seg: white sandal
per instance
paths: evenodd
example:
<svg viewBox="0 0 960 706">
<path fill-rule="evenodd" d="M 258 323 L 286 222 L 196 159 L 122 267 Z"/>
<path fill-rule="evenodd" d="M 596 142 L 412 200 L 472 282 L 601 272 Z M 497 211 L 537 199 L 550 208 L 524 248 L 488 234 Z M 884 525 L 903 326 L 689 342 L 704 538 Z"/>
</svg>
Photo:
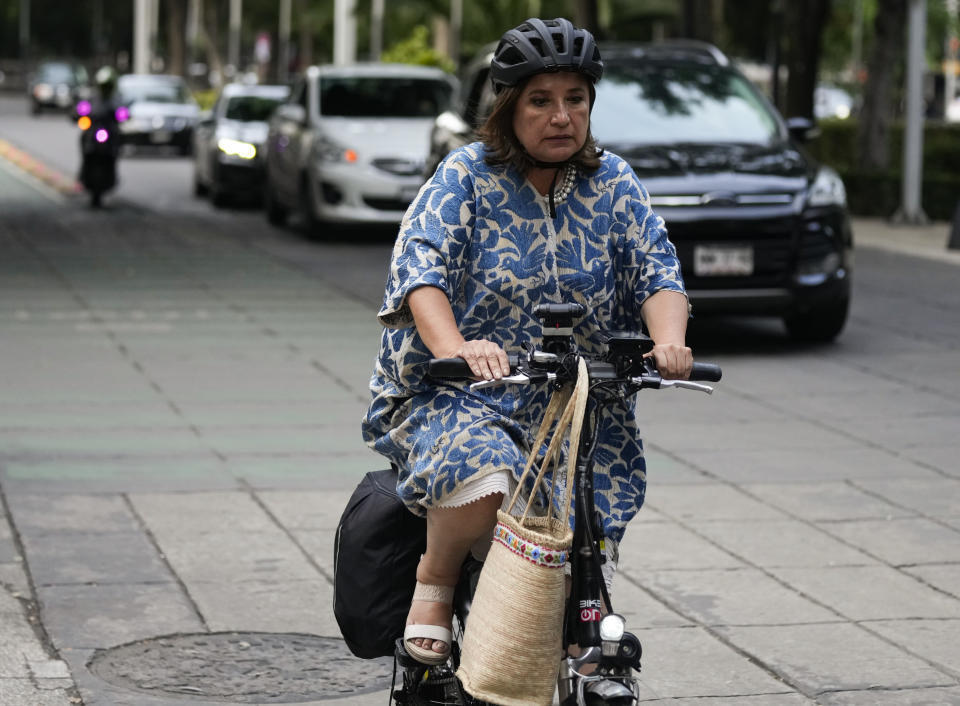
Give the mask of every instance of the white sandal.
<svg viewBox="0 0 960 706">
<path fill-rule="evenodd" d="M 421 663 L 428 665 L 438 665 L 446 662 L 449 657 L 452 643 L 452 634 L 451 630 L 441 626 L 425 624 L 408 624 L 404 631 L 404 644 L 408 654 Z M 424 584 L 418 581 L 413 596 L 413 601 L 425 601 L 452 605 L 455 587 Z M 447 649 L 443 652 L 438 652 L 432 649 L 426 649 L 411 643 L 412 639 L 427 639 L 444 642 Z"/>
</svg>

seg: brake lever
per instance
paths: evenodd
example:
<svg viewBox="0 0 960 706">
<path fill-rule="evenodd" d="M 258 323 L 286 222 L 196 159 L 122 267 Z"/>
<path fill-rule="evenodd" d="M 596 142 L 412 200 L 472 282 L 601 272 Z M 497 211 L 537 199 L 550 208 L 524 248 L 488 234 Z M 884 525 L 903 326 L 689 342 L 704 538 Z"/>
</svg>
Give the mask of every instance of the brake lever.
<svg viewBox="0 0 960 706">
<path fill-rule="evenodd" d="M 674 387 L 699 391 L 710 394 L 714 391 L 714 387 L 700 383 L 687 380 L 661 380 L 660 387 Z"/>
<path fill-rule="evenodd" d="M 523 373 L 516 373 L 518 374 L 503 377 L 496 379 L 486 380 L 475 382 L 470 385 L 470 390 L 478 390 L 487 388 L 502 384 L 508 383 L 526 385 L 530 384 L 531 380 L 529 376 Z"/>
</svg>

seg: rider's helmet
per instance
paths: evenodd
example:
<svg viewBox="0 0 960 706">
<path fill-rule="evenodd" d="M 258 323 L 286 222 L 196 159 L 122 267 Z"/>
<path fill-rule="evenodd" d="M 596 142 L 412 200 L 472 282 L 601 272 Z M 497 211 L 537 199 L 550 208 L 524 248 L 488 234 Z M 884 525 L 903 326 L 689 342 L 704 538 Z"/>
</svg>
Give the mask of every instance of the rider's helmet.
<svg viewBox="0 0 960 706">
<path fill-rule="evenodd" d="M 570 71 L 584 74 L 590 82 L 591 106 L 594 98 L 593 85 L 602 77 L 603 65 L 597 45 L 591 33 L 584 29 L 574 27 L 570 21 L 564 18 L 549 20 L 531 18 L 504 33 L 496 49 L 491 63 L 490 76 L 495 93 L 500 93 L 505 87 L 516 86 L 536 74 L 560 71 Z"/>
<path fill-rule="evenodd" d="M 94 77 L 94 81 L 99 91 L 102 98 L 107 99 L 111 97 L 116 89 L 118 77 L 115 69 L 110 66 L 104 66 L 98 69 Z"/>
</svg>

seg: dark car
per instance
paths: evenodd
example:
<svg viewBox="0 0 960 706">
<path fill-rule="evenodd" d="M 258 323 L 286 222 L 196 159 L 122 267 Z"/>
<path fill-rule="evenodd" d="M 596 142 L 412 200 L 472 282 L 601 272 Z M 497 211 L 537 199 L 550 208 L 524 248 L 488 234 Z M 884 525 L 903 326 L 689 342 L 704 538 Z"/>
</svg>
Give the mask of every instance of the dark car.
<svg viewBox="0 0 960 706">
<path fill-rule="evenodd" d="M 193 130 L 199 118 L 200 109 L 181 76 L 154 74 L 126 74 L 119 78 L 117 86 L 118 100 L 129 108 L 129 119 L 120 125 L 123 145 L 160 147 L 165 146 L 175 147 L 181 154 L 188 155 L 192 147 Z"/>
<path fill-rule="evenodd" d="M 626 158 L 650 193 L 655 211 L 663 217 L 678 251 L 694 314 L 755 314 L 781 317 L 794 339 L 829 342 L 840 333 L 847 319 L 851 293 L 852 236 L 843 183 L 834 170 L 815 161 L 801 146 L 815 126 L 806 119 L 784 120 L 758 90 L 713 46 L 699 42 L 681 41 L 642 45 L 601 46 L 605 67 L 592 116 L 592 130 L 602 147 Z M 469 141 L 494 99 L 487 75 L 493 47 L 488 47 L 467 67 L 455 108 L 439 116 L 432 131 L 430 165 L 435 166 L 449 150 Z"/>
<path fill-rule="evenodd" d="M 47 108 L 62 111 L 72 109 L 78 100 L 90 97 L 90 88 L 87 72 L 83 66 L 69 61 L 46 61 L 38 64 L 35 70 L 29 75 L 27 88 L 31 113 L 38 114 Z"/>
<path fill-rule="evenodd" d="M 276 107 L 286 99 L 290 88 L 282 85 L 259 85 L 227 84 L 223 89 L 212 109 L 202 116 L 194 131 L 194 191 L 198 196 L 209 193 L 212 203 L 218 207 L 230 199 L 244 198 L 259 200 L 263 191 L 264 169 L 263 149 L 268 130 L 268 121 Z"/>
</svg>

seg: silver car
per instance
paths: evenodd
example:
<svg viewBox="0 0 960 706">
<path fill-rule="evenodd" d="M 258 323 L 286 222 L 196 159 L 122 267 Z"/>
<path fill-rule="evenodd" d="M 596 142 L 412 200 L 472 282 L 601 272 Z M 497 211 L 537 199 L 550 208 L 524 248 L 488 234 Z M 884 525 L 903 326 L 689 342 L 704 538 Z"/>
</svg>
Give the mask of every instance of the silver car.
<svg viewBox="0 0 960 706">
<path fill-rule="evenodd" d="M 273 112 L 289 95 L 289 87 L 281 85 L 259 85 L 227 84 L 222 90 L 212 109 L 203 114 L 194 132 L 194 193 L 199 196 L 209 193 L 212 203 L 220 207 L 229 199 L 254 197 L 257 201 L 262 194 L 264 173 L 263 147 L 267 137 L 268 121 Z"/>
<path fill-rule="evenodd" d="M 408 65 L 362 64 L 349 66 L 311 66 L 294 86 L 290 99 L 278 108 L 271 119 L 267 145 L 265 205 L 269 222 L 282 225 L 290 211 L 298 210 L 308 233 L 320 235 L 324 224 L 397 224 L 422 184 L 422 169 L 427 155 L 430 129 L 436 116 L 447 109 L 457 80 L 440 69 Z"/>
<path fill-rule="evenodd" d="M 181 76 L 152 74 L 125 74 L 118 79 L 117 91 L 120 101 L 129 107 L 129 119 L 120 125 L 123 145 L 140 146 L 173 146 L 183 155 L 189 154 L 192 144 L 192 134 L 201 110 Z"/>
</svg>

